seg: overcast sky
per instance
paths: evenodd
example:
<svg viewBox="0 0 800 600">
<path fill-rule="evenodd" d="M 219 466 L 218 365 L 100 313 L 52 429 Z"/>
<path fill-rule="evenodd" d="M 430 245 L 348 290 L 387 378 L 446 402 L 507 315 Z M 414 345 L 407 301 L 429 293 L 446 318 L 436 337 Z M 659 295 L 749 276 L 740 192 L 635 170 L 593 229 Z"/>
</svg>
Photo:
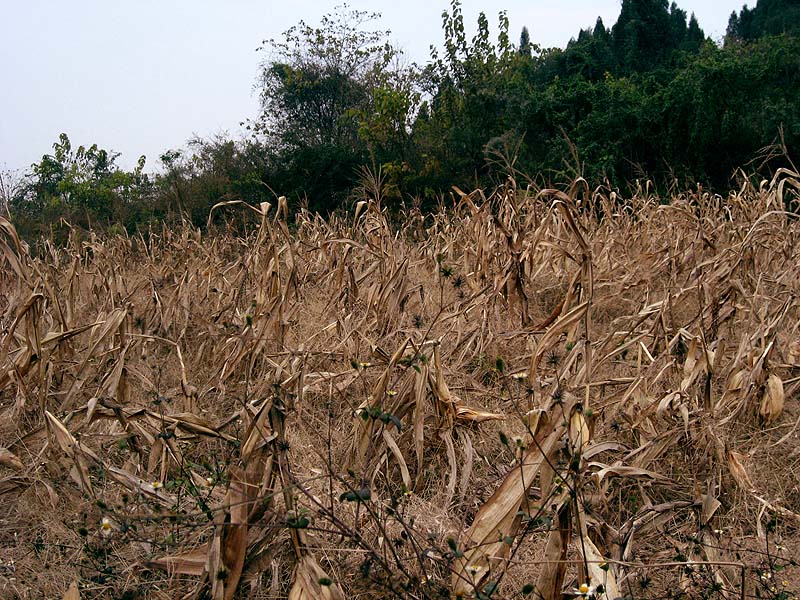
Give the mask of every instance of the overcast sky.
<svg viewBox="0 0 800 600">
<path fill-rule="evenodd" d="M 0 56 L 3 60 L 0 100 L 0 168 L 24 169 L 50 151 L 60 132 L 67 132 L 74 146 L 95 144 L 122 154 L 117 164 L 130 169 L 142 153 L 152 170 L 165 149 L 182 147 L 189 138 L 226 132 L 237 137 L 240 121 L 257 115 L 258 99 L 253 90 L 262 54 L 255 50 L 265 38 L 279 38 L 282 32 L 302 19 L 314 26 L 321 15 L 332 10 L 340 1 L 283 0 L 0 0 L 4 24 L 0 38 Z M 517 42 L 522 26 L 529 27 L 532 41 L 543 46 L 563 46 L 583 28 L 593 26 L 598 15 L 609 28 L 617 19 L 621 0 L 501 0 L 497 2 L 462 0 L 465 22 L 473 35 L 478 11 L 486 12 L 495 35 L 498 10 L 507 9 L 513 41 Z M 350 1 L 351 8 L 375 10 L 383 14 L 379 27 L 392 30 L 392 39 L 412 61 L 423 62 L 428 58 L 430 43 L 441 45 L 441 13 L 450 5 L 446 0 Z M 695 13 L 705 33 L 715 39 L 722 38 L 731 11 L 741 9 L 742 0 L 685 0 L 677 2 L 688 14 Z"/>
</svg>

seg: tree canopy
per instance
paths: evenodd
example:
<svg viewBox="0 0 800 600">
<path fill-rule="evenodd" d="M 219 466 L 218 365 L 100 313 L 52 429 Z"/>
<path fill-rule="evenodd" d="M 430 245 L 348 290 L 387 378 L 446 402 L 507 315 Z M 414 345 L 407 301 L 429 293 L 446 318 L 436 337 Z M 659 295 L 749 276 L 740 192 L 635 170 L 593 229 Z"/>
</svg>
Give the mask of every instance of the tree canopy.
<svg viewBox="0 0 800 600">
<path fill-rule="evenodd" d="M 135 170 L 126 173 L 115 165 L 116 155 L 95 146 L 73 148 L 65 134 L 5 200 L 13 218 L 31 233 L 41 233 L 61 217 L 85 226 L 120 223 L 130 230 L 150 221 L 176 215 L 204 225 L 210 206 L 224 199 L 256 203 L 285 194 L 292 204 L 326 212 L 348 203 L 365 176 L 380 183 L 387 203 L 435 203 L 453 186 L 483 186 L 511 176 L 540 185 L 550 185 L 580 176 L 592 183 L 624 187 L 647 177 L 657 186 L 693 186 L 699 183 L 722 192 L 735 185 L 742 168 L 765 175 L 792 164 L 800 138 L 800 35 L 800 0 L 763 0 L 732 15 L 722 47 L 706 37 L 695 16 L 666 0 L 623 0 L 617 20 L 610 27 L 598 17 L 594 26 L 578 32 L 565 48 L 542 48 L 524 23 L 516 36 L 504 10 L 491 17 L 481 12 L 471 35 L 458 0 L 442 13 L 442 41 L 424 66 L 404 63 L 402 53 L 389 42 L 389 32 L 378 27 L 379 15 L 340 7 L 313 26 L 302 22 L 286 31 L 280 40 L 265 40 L 258 82 L 261 104 L 260 116 L 248 124 L 253 137 L 237 141 L 221 138 L 194 141 L 187 150 L 163 153 L 159 175 L 145 176 L 143 159 Z"/>
</svg>

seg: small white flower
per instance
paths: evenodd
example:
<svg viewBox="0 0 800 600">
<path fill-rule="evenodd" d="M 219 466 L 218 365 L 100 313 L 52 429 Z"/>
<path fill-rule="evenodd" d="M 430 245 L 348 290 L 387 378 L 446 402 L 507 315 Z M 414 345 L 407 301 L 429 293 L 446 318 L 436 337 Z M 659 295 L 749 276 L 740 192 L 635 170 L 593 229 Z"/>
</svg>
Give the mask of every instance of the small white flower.
<svg viewBox="0 0 800 600">
<path fill-rule="evenodd" d="M 521 381 L 527 379 L 527 373 L 523 372 L 518 373 L 512 374 L 511 378 L 517 381 Z"/>
<path fill-rule="evenodd" d="M 100 530 L 102 535 L 107 536 L 112 533 L 112 524 L 109 518 L 103 517 L 101 521 L 101 525 Z"/>
<path fill-rule="evenodd" d="M 573 589 L 573 593 L 582 597 L 587 598 L 593 598 L 595 593 L 595 587 L 591 586 L 587 583 L 583 583 L 577 588 Z"/>
<path fill-rule="evenodd" d="M 214 483 L 214 478 L 212 477 L 207 477 L 206 480 L 205 480 L 208 486 L 212 486 Z"/>
</svg>

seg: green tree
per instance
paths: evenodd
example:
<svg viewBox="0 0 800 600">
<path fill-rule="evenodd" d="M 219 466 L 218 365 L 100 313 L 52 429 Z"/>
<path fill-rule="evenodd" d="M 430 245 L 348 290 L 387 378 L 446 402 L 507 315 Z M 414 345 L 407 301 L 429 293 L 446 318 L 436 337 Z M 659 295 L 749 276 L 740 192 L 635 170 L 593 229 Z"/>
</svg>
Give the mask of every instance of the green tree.
<svg viewBox="0 0 800 600">
<path fill-rule="evenodd" d="M 357 167 L 366 163 L 399 158 L 407 146 L 411 119 L 417 99 L 413 69 L 401 67 L 399 52 L 388 41 L 389 31 L 367 29 L 368 25 L 379 18 L 379 14 L 347 9 L 346 5 L 323 17 L 318 28 L 302 22 L 283 33 L 283 40 L 267 40 L 262 48 L 270 53 L 262 65 L 260 82 L 262 113 L 256 128 L 272 158 L 270 178 L 272 187 L 280 186 L 281 193 L 291 192 L 309 197 L 315 208 L 323 208 L 342 199 L 353 184 Z"/>
<path fill-rule="evenodd" d="M 730 16 L 725 39 L 725 44 L 736 44 L 747 43 L 768 35 L 776 35 L 785 34 L 796 35 L 800 34 L 800 0 L 759 0 L 752 10 L 745 5 L 738 14 L 734 11 Z"/>
<path fill-rule="evenodd" d="M 673 2 L 671 7 L 666 0 L 623 0 L 620 15 L 612 30 L 612 43 L 621 74 L 648 71 L 666 65 L 676 50 L 691 50 L 696 52 L 701 44 L 704 36 L 695 18 L 687 26 L 686 13 Z"/>
<path fill-rule="evenodd" d="M 443 11 L 444 50 L 442 56 L 434 48 L 431 61 L 424 71 L 424 87 L 430 98 L 414 125 L 414 137 L 419 157 L 418 168 L 430 189 L 446 189 L 453 184 L 472 185 L 487 174 L 486 145 L 491 139 L 515 134 L 516 126 L 513 121 L 519 93 L 526 83 L 517 77 L 524 65 L 531 65 L 531 58 L 519 52 L 509 41 L 509 23 L 505 12 L 499 12 L 496 43 L 492 41 L 487 16 L 480 12 L 477 22 L 477 33 L 468 41 L 460 1 L 452 0 L 450 11 Z"/>
<path fill-rule="evenodd" d="M 53 153 L 44 155 L 39 163 L 34 164 L 25 184 L 12 201 L 12 215 L 22 231 L 29 234 L 45 234 L 50 226 L 63 219 L 75 226 L 101 229 L 116 223 L 132 229 L 140 220 L 139 213 L 152 190 L 152 184 L 144 172 L 145 156 L 140 157 L 136 168 L 131 172 L 127 172 L 116 166 L 115 162 L 119 155 L 101 149 L 95 144 L 89 147 L 79 146 L 74 149 L 67 135 L 63 132 L 53 147 Z"/>
<path fill-rule="evenodd" d="M 795 156 L 800 144 L 800 106 L 796 100 L 800 84 L 800 38 L 778 36 L 762 38 L 743 47 L 736 45 L 718 48 L 712 44 L 707 45 L 698 57 L 678 72 L 666 89 L 660 101 L 664 129 L 659 137 L 666 146 L 663 151 L 676 168 L 699 181 L 709 182 L 722 189 L 726 188 L 735 169 L 745 166 L 758 156 L 761 149 L 773 145 L 783 137 L 783 144 L 790 157 Z M 767 166 L 790 166 L 779 161 Z"/>
<path fill-rule="evenodd" d="M 528 28 L 524 26 L 521 31 L 518 51 L 520 55 L 531 58 L 532 54 L 532 46 L 531 42 L 530 35 Z"/>
</svg>

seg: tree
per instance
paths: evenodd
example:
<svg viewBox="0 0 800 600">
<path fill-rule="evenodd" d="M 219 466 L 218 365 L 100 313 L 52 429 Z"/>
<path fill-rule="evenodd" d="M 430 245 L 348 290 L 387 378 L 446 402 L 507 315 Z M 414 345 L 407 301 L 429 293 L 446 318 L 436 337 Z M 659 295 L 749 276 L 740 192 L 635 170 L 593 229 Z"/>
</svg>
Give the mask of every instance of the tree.
<svg viewBox="0 0 800 600">
<path fill-rule="evenodd" d="M 6 218 L 10 217 L 10 207 L 17 197 L 23 193 L 25 183 L 21 172 L 5 169 L 0 172 L 0 213 L 5 213 Z"/>
<path fill-rule="evenodd" d="M 676 50 L 689 49 L 696 51 L 699 47 L 697 40 L 704 37 L 695 19 L 693 25 L 687 26 L 686 13 L 673 2 L 671 7 L 666 0 L 623 0 L 620 16 L 612 29 L 612 41 L 616 58 L 622 74 L 649 71 L 665 65 Z"/>
<path fill-rule="evenodd" d="M 519 46 L 518 51 L 521 56 L 531 57 L 532 53 L 531 51 L 532 47 L 530 38 L 530 34 L 528 28 L 524 26 L 521 31 Z"/>
<path fill-rule="evenodd" d="M 114 164 L 119 155 L 100 148 L 96 144 L 86 147 L 81 145 L 74 150 L 67 134 L 62 133 L 53 147 L 53 153 L 44 155 L 39 163 L 34 164 L 25 184 L 12 200 L 12 216 L 24 233 L 45 233 L 48 226 L 64 219 L 74 225 L 85 228 L 102 228 L 116 223 L 133 228 L 139 220 L 137 213 L 141 208 L 151 189 L 149 178 L 144 172 L 145 156 L 141 156 L 133 172 L 125 172 Z"/>
<path fill-rule="evenodd" d="M 444 51 L 442 56 L 433 48 L 431 61 L 424 71 L 425 90 L 430 94 L 430 102 L 414 127 L 414 137 L 420 157 L 418 167 L 428 178 L 428 186 L 444 187 L 456 183 L 471 185 L 488 171 L 485 153 L 487 143 L 494 138 L 511 133 L 514 128 L 512 107 L 517 104 L 517 93 L 526 83 L 516 76 L 524 65 L 531 65 L 533 61 L 521 54 L 508 40 L 509 22 L 504 11 L 499 12 L 496 44 L 491 39 L 488 19 L 484 13 L 478 14 L 477 31 L 471 40 L 467 39 L 460 1 L 452 0 L 451 11 L 443 11 Z"/>
<path fill-rule="evenodd" d="M 268 40 L 261 49 L 270 51 L 269 57 L 262 63 L 260 85 L 262 111 L 257 127 L 273 160 L 273 183 L 294 180 L 295 185 L 306 179 L 305 187 L 293 189 L 298 195 L 309 192 L 319 197 L 341 196 L 353 182 L 356 167 L 368 162 L 381 162 L 390 156 L 399 158 L 409 135 L 410 123 L 417 101 L 413 69 L 401 66 L 399 52 L 388 41 L 389 31 L 367 29 L 368 25 L 379 18 L 380 14 L 348 9 L 346 5 L 323 17 L 318 28 L 302 22 L 284 32 L 282 41 Z"/>
<path fill-rule="evenodd" d="M 735 10 L 730 16 L 725 39 L 725 44 L 740 44 L 747 43 L 768 35 L 776 35 L 785 34 L 796 35 L 800 34 L 800 0 L 759 0 L 752 10 L 745 5 L 737 16 Z"/>
</svg>

